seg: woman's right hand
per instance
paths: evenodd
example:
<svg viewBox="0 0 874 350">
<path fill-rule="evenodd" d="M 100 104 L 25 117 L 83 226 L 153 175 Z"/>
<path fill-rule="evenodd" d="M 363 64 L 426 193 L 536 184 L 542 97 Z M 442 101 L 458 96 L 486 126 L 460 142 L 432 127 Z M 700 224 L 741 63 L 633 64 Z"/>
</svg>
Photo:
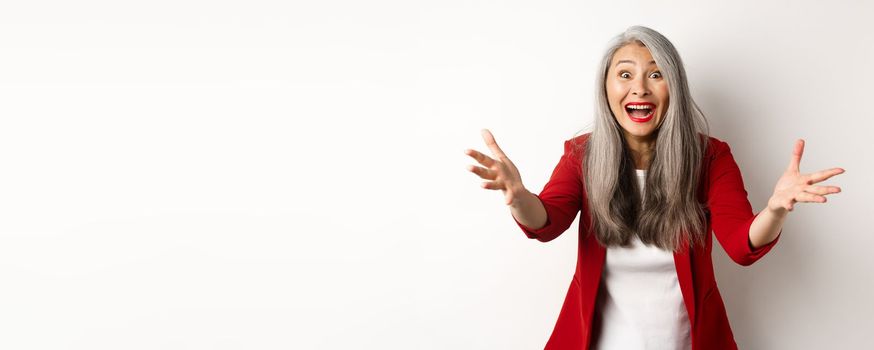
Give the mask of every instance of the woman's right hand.
<svg viewBox="0 0 874 350">
<path fill-rule="evenodd" d="M 469 165 L 467 169 L 477 175 L 486 180 L 491 180 L 482 183 L 481 187 L 491 190 L 502 190 L 505 196 L 505 205 L 513 205 L 515 199 L 522 193 L 527 191 L 522 183 L 521 177 L 517 168 L 504 153 L 497 144 L 493 136 L 488 129 L 483 129 L 481 133 L 484 140 L 487 145 L 496 159 L 494 159 L 473 149 L 467 149 L 464 153 L 475 159 L 482 167 L 473 165 Z"/>
</svg>

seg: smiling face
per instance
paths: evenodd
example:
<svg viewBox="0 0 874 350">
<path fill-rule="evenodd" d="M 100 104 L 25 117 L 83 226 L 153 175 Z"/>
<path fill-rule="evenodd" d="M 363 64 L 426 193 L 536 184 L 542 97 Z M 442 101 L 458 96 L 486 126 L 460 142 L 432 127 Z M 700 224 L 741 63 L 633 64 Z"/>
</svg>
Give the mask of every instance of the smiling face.
<svg viewBox="0 0 874 350">
<path fill-rule="evenodd" d="M 605 83 L 606 93 L 610 108 L 614 116 L 623 129 L 625 137 L 630 143 L 651 142 L 655 140 L 655 132 L 660 125 L 668 106 L 669 100 L 668 85 L 655 63 L 649 50 L 639 42 L 633 42 L 622 47 L 615 52 L 611 60 Z"/>
</svg>

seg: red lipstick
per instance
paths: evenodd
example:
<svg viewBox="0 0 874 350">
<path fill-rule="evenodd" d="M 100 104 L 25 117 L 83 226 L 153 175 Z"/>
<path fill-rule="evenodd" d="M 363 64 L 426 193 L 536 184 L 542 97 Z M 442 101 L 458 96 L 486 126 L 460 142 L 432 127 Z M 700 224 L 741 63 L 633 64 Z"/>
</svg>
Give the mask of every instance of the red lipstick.
<svg viewBox="0 0 874 350">
<path fill-rule="evenodd" d="M 630 102 L 625 105 L 625 112 L 628 117 L 633 121 L 639 123 L 644 123 L 649 121 L 653 118 L 655 109 L 655 104 L 647 102 Z"/>
</svg>

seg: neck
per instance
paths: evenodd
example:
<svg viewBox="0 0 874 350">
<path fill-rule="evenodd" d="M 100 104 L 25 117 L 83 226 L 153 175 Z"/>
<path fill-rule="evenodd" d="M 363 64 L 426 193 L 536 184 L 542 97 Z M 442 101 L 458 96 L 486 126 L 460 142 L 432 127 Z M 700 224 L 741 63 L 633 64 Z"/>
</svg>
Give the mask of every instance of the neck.
<svg viewBox="0 0 874 350">
<path fill-rule="evenodd" d="M 638 137 L 631 135 L 626 135 L 626 140 L 636 169 L 648 169 L 655 149 L 655 138 L 653 134 L 646 138 L 642 137 Z"/>
</svg>

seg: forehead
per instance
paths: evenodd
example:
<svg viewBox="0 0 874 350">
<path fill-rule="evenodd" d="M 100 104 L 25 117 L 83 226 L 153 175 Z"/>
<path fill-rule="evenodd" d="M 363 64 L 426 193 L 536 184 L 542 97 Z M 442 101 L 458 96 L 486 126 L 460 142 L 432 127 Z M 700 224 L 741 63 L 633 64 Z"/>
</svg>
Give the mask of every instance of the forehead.
<svg viewBox="0 0 874 350">
<path fill-rule="evenodd" d="M 628 44 L 627 44 L 616 50 L 611 60 L 610 66 L 611 68 L 618 65 L 630 65 L 645 66 L 656 65 L 649 50 L 644 45 L 639 42 L 633 42 Z"/>
</svg>

